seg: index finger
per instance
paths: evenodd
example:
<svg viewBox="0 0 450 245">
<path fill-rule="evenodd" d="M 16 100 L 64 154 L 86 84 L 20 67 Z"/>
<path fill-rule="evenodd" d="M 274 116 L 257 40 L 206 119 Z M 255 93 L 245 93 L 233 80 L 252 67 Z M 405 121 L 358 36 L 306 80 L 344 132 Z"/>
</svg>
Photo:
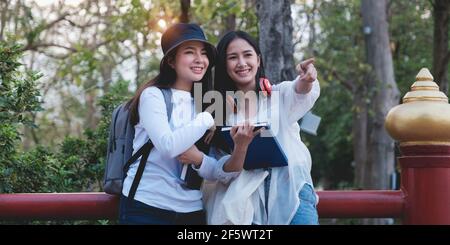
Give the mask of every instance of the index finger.
<svg viewBox="0 0 450 245">
<path fill-rule="evenodd" d="M 305 60 L 300 63 L 300 68 L 304 70 L 307 69 L 308 65 L 313 63 L 315 62 L 315 58 L 310 58 L 306 60 Z"/>
</svg>

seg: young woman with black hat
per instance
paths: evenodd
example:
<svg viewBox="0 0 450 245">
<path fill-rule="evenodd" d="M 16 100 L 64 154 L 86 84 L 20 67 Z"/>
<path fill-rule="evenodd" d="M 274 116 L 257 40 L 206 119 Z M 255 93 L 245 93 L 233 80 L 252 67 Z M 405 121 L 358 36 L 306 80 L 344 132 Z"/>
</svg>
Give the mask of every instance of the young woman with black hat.
<svg viewBox="0 0 450 245">
<path fill-rule="evenodd" d="M 232 170 L 233 161 L 218 162 L 214 159 L 198 151 L 194 145 L 205 133 L 209 129 L 214 127 L 214 120 L 209 112 L 196 112 L 192 92 L 194 83 L 201 83 L 203 94 L 207 91 L 208 85 L 211 85 L 211 69 L 213 65 L 216 52 L 215 47 L 207 41 L 202 30 L 198 25 L 179 23 L 168 28 L 161 37 L 161 44 L 164 56 L 160 64 L 160 73 L 155 78 L 143 85 L 129 103 L 131 123 L 135 126 L 135 136 L 132 147 L 135 151 L 150 139 L 154 146 L 149 155 L 140 183 L 132 200 L 127 198 L 132 183 L 137 170 L 138 160 L 130 166 L 123 184 L 122 196 L 120 203 L 120 224 L 206 224 L 205 216 L 202 203 L 202 194 L 200 190 L 186 188 L 183 181 L 180 177 L 183 164 L 193 163 L 200 176 L 209 179 L 217 179 L 225 183 L 239 173 L 223 171 L 224 164 L 230 165 Z M 170 122 L 168 119 L 164 96 L 160 88 L 170 88 L 172 93 L 172 110 Z"/>
</svg>

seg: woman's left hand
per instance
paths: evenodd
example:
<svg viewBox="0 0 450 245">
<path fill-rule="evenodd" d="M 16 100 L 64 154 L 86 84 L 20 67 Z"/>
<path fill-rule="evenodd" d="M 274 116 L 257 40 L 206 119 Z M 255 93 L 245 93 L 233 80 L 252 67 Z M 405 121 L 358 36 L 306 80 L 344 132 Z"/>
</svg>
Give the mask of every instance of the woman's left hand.
<svg viewBox="0 0 450 245">
<path fill-rule="evenodd" d="M 201 164 L 203 160 L 203 154 L 200 150 L 199 152 L 198 148 L 194 145 L 187 150 L 183 153 L 178 156 L 177 159 L 180 163 L 185 164 L 193 164 L 197 166 L 201 165 Z"/>
</svg>

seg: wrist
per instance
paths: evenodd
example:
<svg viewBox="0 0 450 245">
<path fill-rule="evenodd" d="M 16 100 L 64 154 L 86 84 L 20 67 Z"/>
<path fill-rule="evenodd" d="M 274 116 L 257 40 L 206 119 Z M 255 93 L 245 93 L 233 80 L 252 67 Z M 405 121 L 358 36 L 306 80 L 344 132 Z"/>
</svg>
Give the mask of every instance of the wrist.
<svg viewBox="0 0 450 245">
<path fill-rule="evenodd" d="M 238 153 L 244 153 L 246 152 L 248 148 L 248 144 L 243 145 L 235 144 L 233 151 L 233 152 Z"/>
<path fill-rule="evenodd" d="M 199 153 L 193 163 L 197 169 L 198 168 L 201 166 L 201 165 L 203 161 L 204 156 L 203 156 L 204 154 L 203 153 Z"/>
<path fill-rule="evenodd" d="M 311 82 L 305 81 L 299 78 L 298 77 L 297 83 L 295 87 L 295 92 L 298 94 L 306 94 L 310 92 L 312 90 L 313 82 Z"/>
</svg>

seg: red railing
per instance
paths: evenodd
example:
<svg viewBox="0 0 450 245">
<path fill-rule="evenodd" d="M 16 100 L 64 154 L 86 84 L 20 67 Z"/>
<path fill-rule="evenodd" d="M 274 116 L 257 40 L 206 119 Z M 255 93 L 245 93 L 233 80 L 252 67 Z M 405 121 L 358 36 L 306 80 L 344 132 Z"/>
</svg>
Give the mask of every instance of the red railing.
<svg viewBox="0 0 450 245">
<path fill-rule="evenodd" d="M 29 193 L 7 194 L 0 194 L 0 219 L 15 220 L 56 220 L 60 219 L 81 220 L 116 219 L 118 210 L 118 196 L 97 192 L 91 193 Z"/>
<path fill-rule="evenodd" d="M 403 213 L 405 201 L 403 193 L 400 191 L 318 191 L 319 199 L 318 209 L 319 217 L 324 218 L 401 218 Z"/>
<path fill-rule="evenodd" d="M 397 191 L 368 190 L 352 191 L 318 191 L 320 200 L 318 206 L 319 218 L 401 218 L 404 224 L 450 224 L 450 146 L 439 146 L 407 146 L 401 147 L 403 156 L 399 158 L 401 169 L 401 190 Z M 38 193 L 34 194 L 20 193 L 18 194 L 0 194 L 0 220 L 10 219 L 19 220 L 40 220 L 73 219 L 77 220 L 92 219 L 116 219 L 118 211 L 118 197 L 102 193 Z"/>
<path fill-rule="evenodd" d="M 450 146 L 421 147 L 413 146 L 402 147 L 403 156 L 399 158 L 401 169 L 401 190 L 397 191 L 368 190 L 350 191 L 318 191 L 320 200 L 318 206 L 319 218 L 401 218 L 404 224 L 450 224 Z M 17 194 L 0 194 L 0 220 L 45 220 L 68 219 L 78 220 L 93 219 L 116 219 L 118 211 L 118 200 L 117 196 L 101 193 L 21 193 Z"/>
<path fill-rule="evenodd" d="M 94 219 L 116 219 L 118 210 L 118 200 L 117 196 L 101 193 L 21 193 L 19 194 L 0 194 L 0 218 L 9 220 L 13 219 L 18 220 L 46 220 L 69 219 L 75 220 Z M 366 218 L 401 217 L 404 209 L 404 198 L 401 191 L 319 191 L 318 193 L 320 200 L 318 207 L 318 211 L 321 218 L 337 218 L 341 217 L 352 218 Z"/>
</svg>

